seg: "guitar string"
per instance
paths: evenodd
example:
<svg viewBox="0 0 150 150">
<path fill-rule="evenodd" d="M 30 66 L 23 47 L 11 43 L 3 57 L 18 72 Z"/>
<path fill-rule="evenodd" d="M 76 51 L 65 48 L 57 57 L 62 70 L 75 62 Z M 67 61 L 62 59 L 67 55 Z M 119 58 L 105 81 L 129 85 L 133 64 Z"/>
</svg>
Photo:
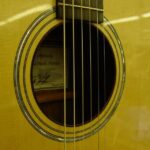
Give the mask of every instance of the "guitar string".
<svg viewBox="0 0 150 150">
<path fill-rule="evenodd" d="M 84 131 L 84 118 L 85 120 L 84 111 L 85 108 L 84 103 L 84 45 L 83 47 L 84 41 L 83 42 L 84 38 L 83 31 L 84 33 L 83 28 L 83 8 L 81 7 L 81 15 L 80 13 L 81 17 L 81 57 L 82 63 L 81 67 L 82 65 L 81 71 L 82 69 L 82 126 Z M 83 5 L 83 0 L 81 0 L 81 6 Z M 84 145 L 82 141 L 82 148 L 83 150 L 83 145 Z"/>
<path fill-rule="evenodd" d="M 66 140 L 66 129 L 67 131 L 66 124 L 66 15 L 65 4 L 65 0 L 63 0 L 63 39 L 64 43 L 63 41 L 64 56 L 64 150 L 68 149 L 67 148 L 66 145 L 67 147 Z"/>
<path fill-rule="evenodd" d="M 81 19 L 81 59 L 82 63 L 81 61 L 82 65 L 81 63 L 82 77 L 82 126 L 84 131 L 84 117 L 85 119 L 84 114 L 85 116 L 84 111 L 85 108 L 84 103 L 84 45 L 83 47 L 84 41 L 83 42 L 84 37 L 83 32 L 84 32 L 83 27 L 83 8 L 81 7 L 81 15 L 80 13 Z M 82 141 L 82 149 L 84 149 L 84 144 Z M 83 0 L 81 0 L 81 5 L 82 7 L 83 5 Z"/>
<path fill-rule="evenodd" d="M 89 42 L 90 46 L 89 44 L 90 52 L 90 119 L 92 122 L 92 52 L 91 39 L 92 41 L 91 36 L 91 10 L 89 10 Z M 91 0 L 89 0 L 89 7 L 91 7 Z"/>
<path fill-rule="evenodd" d="M 100 65 L 99 67 L 100 63 L 99 56 L 100 58 L 99 54 L 100 56 L 99 49 L 99 31 L 98 27 L 99 23 L 99 13 L 97 10 L 97 66 L 98 70 L 97 68 L 98 73 L 97 76 L 98 74 L 97 78 L 98 82 L 97 81 L 98 85 L 98 90 L 97 88 L 98 92 L 98 96 L 97 94 L 98 98 L 98 117 L 100 114 L 100 78 L 99 80 L 100 76 L 100 69 L 99 71 L 100 67 L 99 69 Z M 98 131 L 98 150 L 100 150 L 100 134 Z M 98 2 L 98 0 L 96 2 L 96 7 L 98 8 L 99 7 Z M 98 119 L 99 121 L 99 116 Z"/>
<path fill-rule="evenodd" d="M 75 90 L 76 86 L 76 82 L 75 84 L 76 80 L 75 71 L 75 65 L 76 67 L 75 62 L 75 23 L 74 8 L 74 0 L 72 0 L 72 38 L 73 42 L 72 40 L 73 44 L 72 46 L 73 50 L 73 119 L 74 117 L 73 122 L 73 131 L 74 135 L 72 136 L 74 136 L 73 145 L 73 149 L 75 150 L 76 148 L 76 143 L 75 145 L 76 141 L 75 143 L 76 138 L 75 135 L 76 137 L 75 131 L 76 133 L 76 88 Z"/>
<path fill-rule="evenodd" d="M 106 97 L 106 51 L 105 38 L 104 33 L 103 36 L 103 49 L 104 53 L 103 51 L 104 55 L 103 53 L 104 60 L 103 64 L 104 62 L 104 84 L 103 82 L 104 86 L 104 103 L 105 105 Z M 105 148 L 105 132 L 104 133 L 104 145 L 103 145 Z M 105 128 L 104 130 L 105 131 Z"/>
</svg>

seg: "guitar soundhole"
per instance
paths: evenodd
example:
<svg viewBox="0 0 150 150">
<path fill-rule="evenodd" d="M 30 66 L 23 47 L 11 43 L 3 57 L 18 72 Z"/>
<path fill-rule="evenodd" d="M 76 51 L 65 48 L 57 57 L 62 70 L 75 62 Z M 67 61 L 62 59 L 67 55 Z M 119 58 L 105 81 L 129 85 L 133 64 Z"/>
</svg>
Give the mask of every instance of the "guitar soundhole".
<svg viewBox="0 0 150 150">
<path fill-rule="evenodd" d="M 112 48 L 109 42 L 105 37 L 102 32 L 95 27 L 91 25 L 91 43 L 90 40 L 89 24 L 84 21 L 83 28 L 83 38 L 82 40 L 81 27 L 81 23 L 77 21 L 75 24 L 75 55 L 73 55 L 73 41 L 72 34 L 73 34 L 71 22 L 67 22 L 66 27 L 66 112 L 66 122 L 67 126 L 74 126 L 74 118 L 75 120 L 75 125 L 78 126 L 85 124 L 91 121 L 97 117 L 104 110 L 110 99 L 114 88 L 116 76 L 116 71 L 115 60 Z M 63 37 L 63 26 L 62 24 L 49 31 L 43 38 L 37 48 L 33 59 L 31 73 L 31 79 L 34 96 L 39 107 L 44 114 L 51 120 L 58 124 L 63 125 L 64 123 L 64 60 Z M 75 94 L 74 92 L 74 83 L 75 80 Z M 75 107 L 74 104 L 74 93 L 75 95 Z M 73 62 L 73 56 L 75 60 L 75 65 Z M 73 66 L 75 66 L 75 73 L 73 70 Z M 83 48 L 83 56 L 82 53 L 82 46 Z"/>
</svg>

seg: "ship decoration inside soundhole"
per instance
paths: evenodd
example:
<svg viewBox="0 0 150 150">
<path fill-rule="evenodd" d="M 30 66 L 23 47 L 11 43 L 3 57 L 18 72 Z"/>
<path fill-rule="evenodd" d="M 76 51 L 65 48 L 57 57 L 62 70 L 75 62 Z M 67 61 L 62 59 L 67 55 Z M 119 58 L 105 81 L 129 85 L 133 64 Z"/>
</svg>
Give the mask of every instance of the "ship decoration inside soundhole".
<svg viewBox="0 0 150 150">
<path fill-rule="evenodd" d="M 102 32 L 94 26 L 86 21 L 83 21 L 83 30 L 81 27 L 81 21 L 75 20 L 75 31 L 72 30 L 72 22 L 67 20 L 66 25 L 66 81 L 66 125 L 71 127 L 75 125 L 80 126 L 90 122 L 101 114 L 109 102 L 114 88 L 116 77 L 116 70 L 115 59 L 113 51 L 111 46 L 109 42 Z M 32 63 L 31 76 L 32 88 L 36 102 L 43 113 L 52 121 L 60 125 L 64 126 L 64 50 L 63 45 L 64 41 L 63 37 L 63 24 L 59 24 L 58 26 L 50 30 L 44 37 L 39 44 L 36 50 Z M 75 34 L 74 40 L 75 44 L 74 43 L 75 56 L 73 53 L 73 31 Z M 73 63 L 73 59 L 75 60 L 75 64 Z M 75 84 L 75 91 L 74 88 L 74 82 Z M 88 31 L 90 27 L 91 31 Z M 74 101 L 74 96 L 75 98 L 75 104 Z M 75 69 L 72 67 L 75 66 Z"/>
</svg>

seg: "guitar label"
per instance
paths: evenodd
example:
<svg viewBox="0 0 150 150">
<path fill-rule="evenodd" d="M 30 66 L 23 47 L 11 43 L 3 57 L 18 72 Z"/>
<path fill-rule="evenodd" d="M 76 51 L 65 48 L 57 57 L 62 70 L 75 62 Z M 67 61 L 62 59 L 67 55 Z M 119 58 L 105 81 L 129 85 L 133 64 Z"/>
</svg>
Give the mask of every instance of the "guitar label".
<svg viewBox="0 0 150 150">
<path fill-rule="evenodd" d="M 33 82 L 33 86 L 35 90 L 48 89 L 62 89 L 64 85 L 64 70 L 63 55 L 63 51 L 61 47 L 54 47 L 42 46 L 44 47 L 39 47 L 37 50 L 37 54 L 36 52 L 35 56 L 32 68 L 33 69 L 32 73 L 33 72 L 32 76 Z"/>
</svg>

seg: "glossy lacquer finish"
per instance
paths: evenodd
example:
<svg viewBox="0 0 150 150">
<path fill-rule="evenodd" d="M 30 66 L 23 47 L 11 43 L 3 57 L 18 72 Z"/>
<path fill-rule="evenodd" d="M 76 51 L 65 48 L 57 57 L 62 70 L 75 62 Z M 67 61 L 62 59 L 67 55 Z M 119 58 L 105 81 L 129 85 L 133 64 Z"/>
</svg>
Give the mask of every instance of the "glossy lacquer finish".
<svg viewBox="0 0 150 150">
<path fill-rule="evenodd" d="M 71 150 L 75 149 L 80 150 L 100 150 L 150 150 L 150 80 L 150 7 L 150 0 L 112 0 L 114 1 L 104 0 L 104 14 L 109 20 L 116 30 L 121 40 L 123 47 L 125 56 L 126 72 L 125 87 L 119 106 L 108 123 L 97 133 L 83 140 L 73 143 L 67 143 L 66 150 Z M 64 150 L 64 143 L 55 141 L 44 136 L 35 130 L 30 124 L 24 116 L 20 108 L 16 97 L 14 83 L 14 64 L 17 51 L 20 41 L 27 29 L 35 19 L 45 11 L 55 6 L 55 0 L 17 0 L 13 1 L 7 0 L 0 0 L 0 149 L 5 150 L 50 150 L 48 149 L 60 150 Z M 55 20 L 53 26 L 59 21 Z"/>
</svg>

